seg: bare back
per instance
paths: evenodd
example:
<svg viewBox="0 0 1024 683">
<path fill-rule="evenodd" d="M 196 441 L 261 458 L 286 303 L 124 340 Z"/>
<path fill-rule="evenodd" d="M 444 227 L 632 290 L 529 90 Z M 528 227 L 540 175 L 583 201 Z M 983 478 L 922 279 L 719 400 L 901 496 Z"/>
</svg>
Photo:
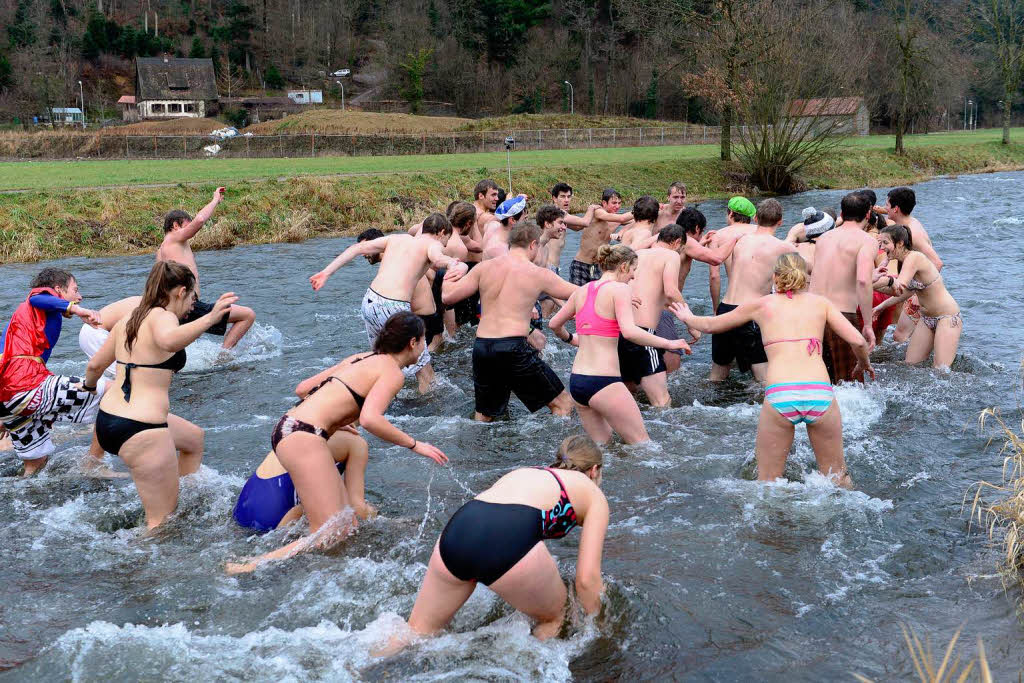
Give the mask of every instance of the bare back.
<svg viewBox="0 0 1024 683">
<path fill-rule="evenodd" d="M 406 234 L 390 235 L 377 273 L 371 284 L 372 289 L 382 296 L 401 301 L 411 301 L 417 284 L 423 277 L 430 264 L 429 252 L 433 244 L 441 244 L 431 237 L 423 235 L 415 237 Z"/>
<path fill-rule="evenodd" d="M 308 394 L 300 404 L 288 411 L 289 416 L 323 428 L 330 434 L 343 426 L 356 422 L 360 418 L 361 409 L 352 392 L 356 392 L 365 399 L 379 380 L 388 374 L 401 376 L 401 371 L 396 362 L 387 354 L 361 353 L 347 358 L 337 365 L 314 393 Z"/>
<path fill-rule="evenodd" d="M 776 238 L 769 228 L 757 228 L 755 232 L 744 236 L 737 241 L 730 257 L 726 262 L 728 277 L 728 289 L 721 302 L 733 305 L 738 305 L 754 300 L 771 292 L 773 275 L 776 262 L 781 254 L 797 251 L 793 245 Z"/>
<path fill-rule="evenodd" d="M 680 262 L 679 254 L 675 250 L 663 248 L 648 248 L 637 252 L 638 259 L 635 277 L 629 284 L 633 294 L 641 300 L 640 308 L 634 312 L 634 320 L 637 325 L 650 329 L 656 328 L 666 304 L 665 287 L 664 281 L 666 268 L 673 262 Z"/>
<path fill-rule="evenodd" d="M 495 503 L 528 505 L 543 510 L 551 509 L 558 501 L 561 493 L 558 481 L 551 473 L 541 469 L 529 468 L 519 468 L 503 476 L 490 487 L 477 496 L 476 500 Z M 590 501 L 596 496 L 603 496 L 598 487 L 585 474 L 575 471 L 556 469 L 555 473 L 564 485 L 577 516 L 582 522 L 590 506 Z"/>
<path fill-rule="evenodd" d="M 173 355 L 158 347 L 154 339 L 153 325 L 166 323 L 167 311 L 163 309 L 152 309 L 142 321 L 130 352 L 125 345 L 128 314 L 113 326 L 111 335 L 114 339 L 114 357 L 117 362 L 115 378 L 110 390 L 105 392 L 100 405 L 105 412 L 143 422 L 157 424 L 166 422 L 169 409 L 169 389 L 173 374 L 167 370 L 151 368 L 132 368 L 130 379 L 130 400 L 125 399 L 123 389 L 127 363 L 146 365 L 162 363 Z"/>
<path fill-rule="evenodd" d="M 656 232 L 654 224 L 646 223 L 638 223 L 628 229 L 622 234 L 621 244 L 629 247 L 635 251 L 646 248 L 651 238 Z"/>
<path fill-rule="evenodd" d="M 481 316 L 476 336 L 483 338 L 497 338 L 517 336 L 525 336 L 528 332 L 534 305 L 541 293 L 547 293 L 556 298 L 566 298 L 574 288 L 549 270 L 536 265 L 528 260 L 510 253 L 486 261 L 474 269 L 479 280 L 479 290 L 481 301 Z M 550 283 L 555 283 L 561 291 L 551 291 Z"/>
<path fill-rule="evenodd" d="M 189 242 L 170 239 L 170 234 L 167 234 L 157 251 L 156 256 L 156 262 L 169 261 L 179 263 L 190 268 L 196 278 L 197 288 L 199 283 L 199 274 L 195 258 Z"/>
<path fill-rule="evenodd" d="M 855 223 L 834 228 L 817 239 L 814 256 L 815 264 L 811 278 L 810 292 L 828 298 L 841 312 L 854 314 L 858 307 L 857 265 L 858 257 L 862 249 L 868 249 L 873 261 L 878 249 L 876 239 L 862 230 Z"/>
<path fill-rule="evenodd" d="M 816 348 L 808 351 L 812 339 L 820 341 L 823 336 L 830 304 L 826 298 L 803 292 L 795 294 L 792 298 L 782 294 L 770 295 L 765 298 L 754 318 L 761 330 L 762 341 L 770 343 L 764 348 L 768 361 L 766 383 L 801 381 L 829 381 L 828 374 L 821 355 Z"/>
<path fill-rule="evenodd" d="M 101 327 L 110 333 L 117 322 L 129 316 L 134 309 L 138 306 L 142 298 L 141 296 L 132 296 L 109 304 L 100 309 Z"/>
</svg>

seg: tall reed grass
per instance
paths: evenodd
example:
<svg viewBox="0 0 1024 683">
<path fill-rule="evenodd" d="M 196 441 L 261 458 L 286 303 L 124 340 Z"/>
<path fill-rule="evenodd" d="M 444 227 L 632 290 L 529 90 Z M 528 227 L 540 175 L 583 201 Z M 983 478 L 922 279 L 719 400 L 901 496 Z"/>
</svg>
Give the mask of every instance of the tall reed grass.
<svg viewBox="0 0 1024 683">
<path fill-rule="evenodd" d="M 977 667 L 975 680 L 985 683 L 992 683 L 993 679 L 991 674 L 982 640 L 978 638 L 978 656 L 962 663 L 960 654 L 955 654 L 955 647 L 962 629 L 957 630 L 944 650 L 942 660 L 937 662 L 930 640 L 926 636 L 923 642 L 909 626 L 901 624 L 901 630 L 914 667 L 914 672 L 921 683 L 963 683 L 968 680 Z M 856 673 L 852 676 L 862 683 L 874 683 L 871 679 Z"/>
</svg>

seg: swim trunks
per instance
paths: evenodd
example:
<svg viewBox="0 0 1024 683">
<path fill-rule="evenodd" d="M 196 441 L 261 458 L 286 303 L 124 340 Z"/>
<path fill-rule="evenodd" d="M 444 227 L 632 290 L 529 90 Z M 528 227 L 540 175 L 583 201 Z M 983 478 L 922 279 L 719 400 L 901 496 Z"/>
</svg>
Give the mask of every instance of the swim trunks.
<svg viewBox="0 0 1024 683">
<path fill-rule="evenodd" d="M 590 282 L 600 279 L 601 273 L 599 266 L 595 264 L 586 263 L 573 259 L 570 265 L 570 282 L 575 285 L 580 286 L 586 285 Z"/>
<path fill-rule="evenodd" d="M 676 317 L 668 311 L 662 311 L 660 317 L 658 325 L 655 329 L 654 334 L 665 339 L 672 340 L 681 339 L 675 323 Z M 680 349 L 670 349 L 666 350 L 661 350 L 661 354 L 668 353 L 672 353 L 681 356 L 685 353 Z"/>
<path fill-rule="evenodd" d="M 638 383 L 645 377 L 657 374 L 666 371 L 666 366 L 660 349 L 654 347 L 639 345 L 625 338 L 620 335 L 618 342 L 618 356 L 622 380 L 627 382 Z M 656 334 L 654 329 L 640 327 L 651 334 Z"/>
<path fill-rule="evenodd" d="M 823 359 L 831 381 L 834 385 L 844 381 L 863 381 L 863 377 L 855 377 L 853 372 L 857 362 L 857 358 L 852 346 L 845 341 L 826 324 L 823 340 Z M 842 314 L 859 332 L 862 328 L 862 322 L 859 314 L 843 312 Z"/>
<path fill-rule="evenodd" d="M 78 377 L 50 375 L 35 389 L 18 393 L 8 401 L 0 403 L 0 422 L 9 431 L 16 454 L 23 460 L 32 460 L 48 456 L 56 450 L 51 439 L 52 424 L 57 420 L 75 423 L 93 423 L 96 419 L 100 401 L 108 383 L 103 379 L 99 380 L 97 391 L 93 393 L 81 389 L 82 379 Z"/>
<path fill-rule="evenodd" d="M 535 412 L 550 403 L 564 390 L 564 386 L 556 374 L 540 357 L 537 351 L 529 345 L 525 336 L 499 338 L 477 338 L 474 344 L 472 360 L 475 392 L 475 410 L 486 417 L 499 417 L 507 412 L 510 395 L 513 391 L 530 412 Z"/>
<path fill-rule="evenodd" d="M 277 476 L 264 479 L 253 473 L 242 488 L 233 511 L 233 517 L 238 525 L 263 532 L 277 528 L 284 516 L 295 506 L 300 504 L 291 476 L 286 472 Z M 335 463 L 339 474 L 344 475 L 346 462 Z"/>
<path fill-rule="evenodd" d="M 749 372 L 753 364 L 768 363 L 762 340 L 759 326 L 752 321 L 728 331 L 712 335 L 712 361 L 719 366 L 728 366 L 735 360 L 740 372 Z M 716 315 L 722 315 L 737 308 L 737 306 L 721 302 L 718 307 Z"/>
<path fill-rule="evenodd" d="M 403 311 L 411 311 L 411 305 L 409 301 L 395 300 L 381 295 L 368 287 L 362 301 L 361 312 L 367 336 L 372 347 L 385 323 L 393 314 Z M 425 346 L 415 365 L 404 368 L 403 372 L 407 378 L 414 375 L 427 364 L 431 362 L 431 355 Z"/>
<path fill-rule="evenodd" d="M 881 313 L 878 318 L 873 320 L 872 326 L 877 340 L 880 344 L 886 329 L 894 323 L 899 310 L 899 306 L 890 306 Z M 875 307 L 892 296 L 873 290 L 873 297 L 872 306 Z"/>
<path fill-rule="evenodd" d="M 197 299 L 188 315 L 181 322 L 185 324 L 195 321 L 211 312 L 215 306 Z M 229 312 L 225 312 L 221 320 L 205 331 L 208 334 L 219 336 L 225 336 L 227 329 Z"/>
<path fill-rule="evenodd" d="M 546 293 L 541 293 L 538 299 L 538 302 L 542 302 L 546 300 L 554 300 Z M 560 274 L 559 266 L 545 266 L 557 275 L 561 275 Z"/>
</svg>

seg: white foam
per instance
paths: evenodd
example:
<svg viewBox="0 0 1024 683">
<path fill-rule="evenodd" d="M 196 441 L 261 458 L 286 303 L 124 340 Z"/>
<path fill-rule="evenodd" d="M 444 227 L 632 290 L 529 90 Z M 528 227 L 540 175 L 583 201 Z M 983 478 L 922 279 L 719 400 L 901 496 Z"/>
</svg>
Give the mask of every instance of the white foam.
<svg viewBox="0 0 1024 683">
<path fill-rule="evenodd" d="M 282 336 L 279 330 L 272 326 L 256 322 L 235 348 L 228 350 L 222 348 L 220 338 L 204 335 L 191 344 L 187 350 L 187 361 L 184 371 L 189 372 L 210 370 L 219 367 L 235 366 L 246 363 L 267 360 L 281 355 Z"/>
<path fill-rule="evenodd" d="M 1024 224 L 1024 218 L 1018 217 L 1003 217 L 993 221 L 993 225 L 1020 225 Z"/>
</svg>

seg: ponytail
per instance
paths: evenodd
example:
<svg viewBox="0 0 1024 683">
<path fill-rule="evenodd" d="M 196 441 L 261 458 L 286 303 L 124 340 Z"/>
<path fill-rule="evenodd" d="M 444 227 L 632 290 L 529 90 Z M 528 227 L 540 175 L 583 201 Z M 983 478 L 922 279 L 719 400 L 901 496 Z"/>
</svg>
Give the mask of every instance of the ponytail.
<svg viewBox="0 0 1024 683">
<path fill-rule="evenodd" d="M 125 348 L 130 352 L 135 341 L 142 323 L 153 308 L 165 307 L 169 304 L 171 292 L 178 287 L 184 286 L 187 291 L 191 291 L 195 285 L 195 275 L 187 266 L 171 261 L 160 261 L 154 265 L 147 279 L 143 295 L 139 304 L 130 315 L 126 324 Z"/>
</svg>

